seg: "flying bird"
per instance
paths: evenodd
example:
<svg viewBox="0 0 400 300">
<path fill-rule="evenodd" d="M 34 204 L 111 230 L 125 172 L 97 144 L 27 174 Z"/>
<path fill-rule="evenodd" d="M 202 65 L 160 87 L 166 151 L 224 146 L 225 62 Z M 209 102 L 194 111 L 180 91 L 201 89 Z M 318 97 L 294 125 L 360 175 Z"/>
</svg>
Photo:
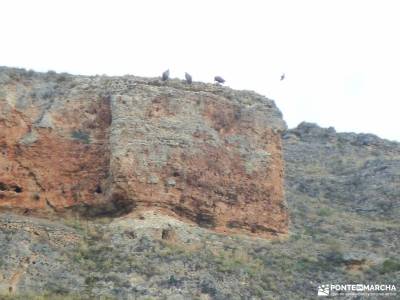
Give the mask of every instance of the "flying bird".
<svg viewBox="0 0 400 300">
<path fill-rule="evenodd" d="M 281 81 L 285 79 L 285 73 L 283 73 L 280 78 Z"/>
<path fill-rule="evenodd" d="M 192 83 L 192 77 L 189 73 L 185 72 L 185 78 L 187 83 L 190 84 Z"/>
<path fill-rule="evenodd" d="M 169 69 L 165 71 L 162 73 L 162 80 L 165 81 L 169 79 L 170 72 Z"/>
<path fill-rule="evenodd" d="M 225 83 L 225 80 L 220 76 L 215 76 L 214 79 L 215 81 L 221 84 Z"/>
</svg>

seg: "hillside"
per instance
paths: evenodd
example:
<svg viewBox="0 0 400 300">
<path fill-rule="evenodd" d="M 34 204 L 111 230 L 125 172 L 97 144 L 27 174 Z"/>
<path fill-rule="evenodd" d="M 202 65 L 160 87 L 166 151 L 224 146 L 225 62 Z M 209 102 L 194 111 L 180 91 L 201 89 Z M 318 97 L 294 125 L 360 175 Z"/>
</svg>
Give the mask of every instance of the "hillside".
<svg viewBox="0 0 400 300">
<path fill-rule="evenodd" d="M 270 225 L 288 226 L 288 234 L 271 231 L 267 235 L 245 226 L 220 230 L 207 225 L 211 218 L 189 218 L 150 204 L 144 210 L 139 200 L 134 209 L 126 210 L 126 200 L 121 205 L 110 204 L 107 191 L 113 191 L 111 182 L 122 181 L 122 190 L 130 193 L 139 189 L 138 198 L 145 199 L 146 193 L 139 187 L 146 186 L 154 195 L 152 202 L 163 194 L 159 186 L 167 177 L 148 182 L 135 181 L 136 173 L 117 161 L 129 158 L 122 149 L 130 149 L 133 154 L 139 148 L 146 157 L 152 150 L 145 145 L 125 143 L 124 138 L 110 138 L 115 130 L 126 133 L 118 135 L 135 141 L 135 130 L 117 122 L 102 134 L 97 126 L 89 126 L 87 120 L 97 118 L 81 115 L 77 123 L 52 123 L 53 129 L 31 126 L 42 139 L 50 133 L 62 139 L 78 156 L 78 161 L 86 157 L 78 153 L 85 147 L 92 147 L 91 162 L 107 160 L 106 166 L 113 165 L 112 172 L 104 172 L 89 164 L 88 168 L 105 179 L 100 192 L 95 194 L 98 175 L 83 183 L 78 205 L 65 196 L 50 198 L 51 188 L 40 190 L 40 200 L 24 196 L 30 183 L 35 187 L 35 181 L 51 185 L 64 178 L 70 187 L 81 181 L 69 175 L 80 174 L 84 169 L 77 168 L 68 173 L 68 163 L 76 163 L 75 159 L 67 161 L 60 178 L 34 176 L 27 174 L 27 185 L 4 180 L 0 201 L 0 299 L 283 299 L 315 299 L 319 284 L 375 283 L 396 284 L 400 283 L 400 143 L 384 140 L 370 134 L 338 133 L 332 128 L 325 129 L 310 123 L 301 123 L 297 128 L 285 130 L 280 114 L 272 101 L 250 92 L 239 92 L 217 86 L 195 85 L 189 89 L 203 89 L 189 92 L 181 81 L 173 80 L 160 90 L 170 89 L 172 99 L 182 101 L 181 94 L 208 99 L 211 108 L 217 99 L 229 107 L 242 107 L 242 111 L 248 113 L 232 119 L 227 115 L 218 123 L 202 123 L 214 137 L 196 144 L 201 147 L 227 140 L 229 136 L 241 135 L 242 139 L 232 146 L 231 153 L 242 151 L 251 162 L 257 176 L 264 175 L 246 191 L 272 191 L 261 182 L 271 174 L 277 178 L 285 169 L 282 187 L 272 194 L 276 211 L 281 213 Z M 2 152 L 2 168 L 16 157 L 22 162 L 41 161 L 30 155 L 29 148 L 16 147 L 18 141 L 32 145 L 38 142 L 26 133 L 28 126 L 19 131 L 4 120 L 10 113 L 10 106 L 3 106 L 1 113 L 8 134 L 0 133 L 2 141 L 6 141 L 9 152 Z M 24 85 L 14 91 L 26 95 L 25 90 L 32 80 L 56 82 L 60 74 L 30 74 L 18 71 L 14 77 L 5 81 Z M 249 156 L 260 144 L 276 150 L 274 163 L 266 174 L 256 168 L 263 166 L 262 153 L 255 157 Z M 190 179 L 183 177 L 193 194 L 199 196 L 209 183 L 213 191 L 222 178 L 210 177 L 209 182 Z M 256 118 L 250 119 L 255 110 L 245 110 L 253 105 L 235 104 L 239 99 L 271 105 Z M 201 170 L 202 164 L 193 164 L 183 157 L 172 161 L 194 176 L 194 168 Z M 160 92 L 157 79 L 150 79 L 155 85 L 139 87 L 141 95 L 155 95 Z M 153 113 L 164 114 L 168 97 L 155 103 Z M 61 86 L 75 80 L 103 81 L 101 77 L 63 78 Z M 196 199 L 204 201 L 209 197 L 222 203 L 226 193 L 213 193 Z M 221 175 L 223 168 L 234 173 L 239 169 L 224 163 L 211 170 Z M 89 131 L 90 135 L 71 135 L 76 124 Z M 256 214 L 261 216 L 265 211 L 257 207 L 243 214 L 250 218 Z M 116 116 L 142 111 L 132 106 L 125 111 L 116 110 Z M 239 133 L 236 118 L 252 126 Z M 229 178 L 222 191 L 231 185 L 239 186 L 240 179 Z M 1 178 L 10 180 L 9 172 L 24 172 L 16 167 L 7 173 L 3 171 Z M 94 137 L 99 140 L 106 133 L 111 144 L 94 142 Z M 35 111 L 29 111 L 30 104 L 20 109 L 29 116 L 37 116 Z M 230 205 L 237 208 L 228 212 L 228 216 L 241 211 L 241 206 L 235 202 Z M 103 157 L 104 151 L 96 152 L 102 145 L 115 160 Z M 141 79 L 123 78 L 123 85 Z M 185 125 L 177 129 L 187 128 L 184 117 L 187 111 L 180 115 Z M 192 104 L 181 102 L 181 106 L 193 109 Z M 200 123 L 207 118 L 194 113 Z M 182 130 L 182 140 L 191 140 Z M 65 95 L 55 99 L 62 101 L 69 99 Z M 51 205 L 47 205 L 43 195 L 47 195 Z M 73 189 L 67 189 L 66 195 L 73 195 Z M 253 133 L 258 137 L 256 141 L 249 138 Z M 24 192 L 16 192 L 15 186 L 22 188 Z M 215 214 L 217 223 L 224 219 Z M 216 116 L 208 110 L 206 116 Z M 137 165 L 142 172 L 146 170 L 143 166 Z M 123 100 L 132 104 L 133 98 Z M 191 205 L 191 212 L 199 208 Z M 5 99 L 3 90 L 0 101 Z M 196 181 L 204 184 L 196 187 Z M 88 83 L 86 92 L 92 88 Z M 264 142 L 261 137 L 270 137 Z M 58 86 L 55 91 L 64 90 Z"/>
</svg>

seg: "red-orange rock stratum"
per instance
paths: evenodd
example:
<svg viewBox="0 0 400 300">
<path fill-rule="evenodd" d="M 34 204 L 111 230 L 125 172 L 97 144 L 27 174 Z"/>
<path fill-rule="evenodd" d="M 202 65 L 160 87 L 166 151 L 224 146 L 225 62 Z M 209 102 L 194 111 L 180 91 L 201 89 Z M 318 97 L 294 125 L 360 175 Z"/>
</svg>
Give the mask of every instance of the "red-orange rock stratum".
<svg viewBox="0 0 400 300">
<path fill-rule="evenodd" d="M 236 232 L 268 237 L 275 234 L 287 232 L 288 217 L 283 192 L 283 171 L 281 133 L 286 126 L 273 101 L 250 91 L 237 91 L 221 86 L 202 83 L 187 84 L 179 80 L 164 82 L 154 78 L 93 76 L 89 77 L 50 73 L 44 74 L 0 67 L 0 208 L 43 213 L 77 211 L 87 216 L 114 215 L 150 209 L 157 210 L 220 232 Z"/>
</svg>

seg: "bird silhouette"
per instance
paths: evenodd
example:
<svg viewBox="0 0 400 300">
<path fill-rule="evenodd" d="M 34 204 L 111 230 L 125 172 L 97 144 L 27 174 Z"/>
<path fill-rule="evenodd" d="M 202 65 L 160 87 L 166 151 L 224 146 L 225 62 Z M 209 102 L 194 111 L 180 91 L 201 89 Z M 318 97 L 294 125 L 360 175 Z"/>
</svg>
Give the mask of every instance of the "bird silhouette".
<svg viewBox="0 0 400 300">
<path fill-rule="evenodd" d="M 285 74 L 284 72 L 281 76 L 280 81 L 281 79 L 281 81 L 285 79 Z"/>
<path fill-rule="evenodd" d="M 214 79 L 216 82 L 221 84 L 225 83 L 225 80 L 220 76 L 215 76 Z"/>
<path fill-rule="evenodd" d="M 192 77 L 189 73 L 185 72 L 185 78 L 187 83 L 190 84 L 192 83 Z"/>
<path fill-rule="evenodd" d="M 170 72 L 169 69 L 165 71 L 162 73 L 162 80 L 165 81 L 169 79 Z"/>
</svg>

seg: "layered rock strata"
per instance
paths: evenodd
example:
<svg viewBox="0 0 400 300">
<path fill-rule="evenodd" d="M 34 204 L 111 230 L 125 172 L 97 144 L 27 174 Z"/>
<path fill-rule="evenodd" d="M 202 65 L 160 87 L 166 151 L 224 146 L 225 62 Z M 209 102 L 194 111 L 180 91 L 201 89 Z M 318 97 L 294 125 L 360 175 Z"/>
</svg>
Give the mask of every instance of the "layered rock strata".
<svg viewBox="0 0 400 300">
<path fill-rule="evenodd" d="M 274 102 L 253 92 L 234 90 L 220 86 L 202 83 L 187 84 L 179 80 L 171 80 L 165 83 L 155 78 L 92 76 L 75 76 L 50 72 L 45 74 L 15 69 L 0 68 L 0 207 L 25 212 L 62 212 L 74 210 L 90 216 L 107 215 L 118 215 L 135 210 L 154 209 L 217 231 L 248 233 L 266 237 L 287 231 L 287 215 L 283 192 L 283 172 L 281 134 L 286 126 Z"/>
</svg>

